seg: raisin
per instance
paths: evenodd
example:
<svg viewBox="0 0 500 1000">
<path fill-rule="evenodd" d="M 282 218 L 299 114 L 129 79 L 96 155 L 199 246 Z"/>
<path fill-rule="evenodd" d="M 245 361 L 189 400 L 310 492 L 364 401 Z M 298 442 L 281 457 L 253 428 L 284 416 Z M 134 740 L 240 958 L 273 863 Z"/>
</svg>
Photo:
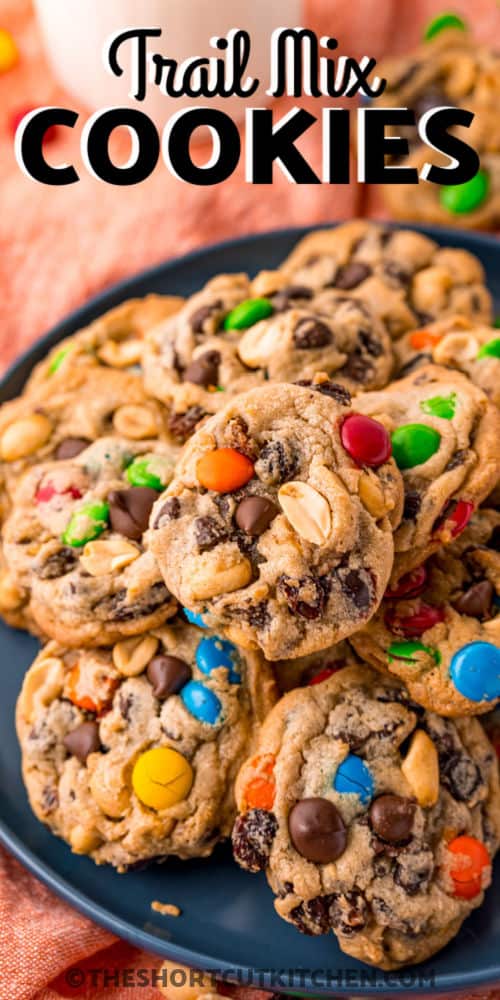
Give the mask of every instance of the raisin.
<svg viewBox="0 0 500 1000">
<path fill-rule="evenodd" d="M 259 809 L 253 809 L 238 817 L 233 828 L 232 841 L 234 858 L 241 867 L 253 872 L 265 869 L 268 863 L 273 841 L 279 826 L 273 813 Z"/>
<path fill-rule="evenodd" d="M 35 568 L 36 575 L 41 579 L 55 579 L 71 572 L 75 567 L 77 563 L 77 557 L 73 550 L 69 548 L 62 548 L 48 557 L 45 561 Z"/>
<path fill-rule="evenodd" d="M 456 801 L 469 802 L 483 783 L 481 772 L 479 767 L 470 757 L 457 751 L 449 755 L 440 753 L 440 762 L 441 780 Z"/>
<path fill-rule="evenodd" d="M 248 426 L 245 420 L 241 416 L 237 416 L 230 419 L 227 424 L 224 431 L 224 441 L 227 446 L 236 450 L 248 457 L 251 461 L 255 460 L 258 454 L 258 448 L 256 443 L 250 436 L 248 432 Z"/>
<path fill-rule="evenodd" d="M 314 620 L 320 617 L 324 610 L 328 595 L 322 579 L 308 576 L 295 580 L 283 575 L 278 579 L 277 591 L 283 594 L 291 613 L 307 620 Z"/>
<path fill-rule="evenodd" d="M 288 442 L 280 441 L 270 441 L 263 448 L 255 465 L 255 473 L 259 479 L 267 485 L 277 485 L 285 482 L 294 476 L 298 463 L 298 458 L 292 447 Z"/>
<path fill-rule="evenodd" d="M 401 852 L 395 865 L 394 872 L 394 881 L 409 895 L 415 895 L 421 890 L 425 891 L 430 883 L 434 870 L 434 859 L 431 851 L 423 849 L 415 852 Z"/>
<path fill-rule="evenodd" d="M 161 528 L 165 522 L 178 519 L 181 512 L 181 507 L 180 500 L 176 497 L 172 497 L 165 501 L 165 502 L 160 509 L 153 523 L 153 529 Z"/>
<path fill-rule="evenodd" d="M 359 611 L 363 612 L 367 610 L 372 602 L 373 598 L 373 583 L 370 574 L 363 570 L 359 571 L 358 570 L 338 569 L 338 575 L 343 592 Z"/>
<path fill-rule="evenodd" d="M 296 348 L 301 350 L 308 349 L 316 349 L 324 347 L 330 344 L 333 338 L 329 327 L 323 322 L 312 317 L 308 317 L 300 320 L 297 324 L 294 331 L 294 343 Z"/>
<path fill-rule="evenodd" d="M 226 540 L 228 536 L 227 530 L 220 522 L 209 516 L 197 518 L 194 523 L 194 527 L 195 537 L 199 552 L 202 553 L 210 550 Z"/>
<path fill-rule="evenodd" d="M 206 414 L 200 405 L 196 405 L 191 407 L 186 411 L 182 413 L 178 412 L 172 412 L 169 417 L 168 422 L 168 430 L 173 437 L 182 443 L 194 432 L 196 426 Z"/>
<path fill-rule="evenodd" d="M 421 495 L 416 491 L 409 491 L 405 493 L 404 503 L 403 518 L 405 520 L 415 520 L 419 513 L 421 507 L 422 499 Z"/>
<path fill-rule="evenodd" d="M 289 915 L 291 920 L 298 929 L 303 933 L 309 935 L 319 935 L 328 933 L 330 926 L 329 908 L 332 896 L 319 896 L 303 902 L 292 910 Z"/>
<path fill-rule="evenodd" d="M 355 889 L 342 893 L 332 893 L 329 909 L 330 926 L 338 933 L 349 936 L 364 929 L 368 916 L 368 907 L 361 890 Z"/>
<path fill-rule="evenodd" d="M 334 399 L 342 405 L 350 406 L 352 399 L 350 391 L 340 384 L 330 380 L 325 380 L 314 384 L 311 380 L 297 380 L 294 384 L 301 387 L 305 387 L 321 393 Z"/>
</svg>

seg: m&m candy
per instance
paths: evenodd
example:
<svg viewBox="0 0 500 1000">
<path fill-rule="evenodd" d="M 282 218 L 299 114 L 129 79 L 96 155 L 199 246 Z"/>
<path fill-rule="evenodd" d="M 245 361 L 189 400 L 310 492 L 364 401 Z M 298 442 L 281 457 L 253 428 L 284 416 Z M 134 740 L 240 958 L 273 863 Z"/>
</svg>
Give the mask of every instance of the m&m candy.
<svg viewBox="0 0 500 1000">
<path fill-rule="evenodd" d="M 397 584 L 394 588 L 390 588 L 385 592 L 385 597 L 389 599 L 402 598 L 404 597 L 409 598 L 418 596 L 425 588 L 427 581 L 427 570 L 424 564 L 414 570 L 406 574 L 399 579 Z"/>
<path fill-rule="evenodd" d="M 455 538 L 463 531 L 469 522 L 474 511 L 474 505 L 468 501 L 458 500 L 460 501 L 450 501 L 446 506 L 444 510 L 435 523 L 433 533 L 433 537 L 440 537 L 440 535 L 449 531 L 450 537 Z"/>
<path fill-rule="evenodd" d="M 340 432 L 341 441 L 344 449 L 359 466 L 377 467 L 385 463 L 391 456 L 391 443 L 389 435 L 385 428 L 379 422 L 361 414 L 354 413 L 346 417 L 342 424 Z"/>
<path fill-rule="evenodd" d="M 442 658 L 440 652 L 432 647 L 417 641 L 403 641 L 401 642 L 395 642 L 390 645 L 388 649 L 388 659 L 390 663 L 396 660 L 401 660 L 410 663 L 417 663 L 416 654 L 421 652 L 433 658 L 436 664 L 440 663 Z"/>
<path fill-rule="evenodd" d="M 339 766 L 335 775 L 333 786 L 336 791 L 341 794 L 357 794 L 362 804 L 367 805 L 373 797 L 375 788 L 373 777 L 367 764 L 359 757 L 353 754 L 349 754 Z"/>
<path fill-rule="evenodd" d="M 134 766 L 132 774 L 132 785 L 137 798 L 145 805 L 158 811 L 166 809 L 185 799 L 189 795 L 193 782 L 193 772 L 190 764 L 183 755 L 173 749 L 165 747 L 159 747 L 151 749 L 140 755 Z"/>
<path fill-rule="evenodd" d="M 426 462 L 438 451 L 440 446 L 441 436 L 436 429 L 425 424 L 414 423 L 400 426 L 392 434 L 392 449 L 394 458 L 399 468 L 403 470 L 415 467 Z"/>
<path fill-rule="evenodd" d="M 207 626 L 201 614 L 190 611 L 187 607 L 183 607 L 182 610 L 188 622 L 200 628 L 206 628 Z"/>
<path fill-rule="evenodd" d="M 428 41 L 435 37 L 444 30 L 451 29 L 460 30 L 465 32 L 467 29 L 466 23 L 457 14 L 445 12 L 439 14 L 430 21 L 426 27 L 424 35 L 424 39 Z"/>
<path fill-rule="evenodd" d="M 253 477 L 254 471 L 253 463 L 247 456 L 232 448 L 219 448 L 205 453 L 197 463 L 197 477 L 200 485 L 215 492 L 224 493 L 235 491 L 243 486 Z"/>
<path fill-rule="evenodd" d="M 396 633 L 399 632 L 408 638 L 419 637 L 435 625 L 445 620 L 445 614 L 442 608 L 433 606 L 420 602 L 416 607 L 413 614 L 403 615 L 399 615 L 397 608 L 388 609 L 385 615 L 385 624 L 389 630 Z"/>
<path fill-rule="evenodd" d="M 191 680 L 181 689 L 180 696 L 188 712 L 201 722 L 210 725 L 215 725 L 219 720 L 221 714 L 222 708 L 221 702 L 215 693 L 209 688 L 201 682 Z"/>
<path fill-rule="evenodd" d="M 13 68 L 17 63 L 19 58 L 19 52 L 15 41 L 11 33 L 4 29 L 0 29 L 0 73 L 6 72 Z"/>
<path fill-rule="evenodd" d="M 239 329 L 237 330 L 245 329 L 270 316 L 274 310 L 272 303 L 269 299 L 261 297 L 247 300 L 241 303 L 232 310 L 225 319 L 223 325 L 225 330 Z"/>
<path fill-rule="evenodd" d="M 438 417 L 442 419 L 450 420 L 454 418 L 456 407 L 456 394 L 452 393 L 447 396 L 436 396 L 424 401 L 420 402 L 420 409 L 426 414 Z"/>
<path fill-rule="evenodd" d="M 500 650 L 491 643 L 483 641 L 475 641 L 464 646 L 453 655 L 450 665 L 450 677 L 458 692 L 473 702 L 492 701 L 500 698 Z"/>
<path fill-rule="evenodd" d="M 493 357 L 500 358 L 500 338 L 494 338 L 487 343 L 482 346 L 478 352 L 477 357 L 478 360 L 485 357 Z"/>
<path fill-rule="evenodd" d="M 239 655 L 237 649 L 230 641 L 216 637 L 205 637 L 199 643 L 195 655 L 196 663 L 200 671 L 205 674 L 209 674 L 214 670 L 220 667 L 226 667 L 229 672 L 228 677 L 230 684 L 237 684 L 241 683 L 241 676 L 239 672 L 236 668 L 239 663 Z"/>
<path fill-rule="evenodd" d="M 255 772 L 255 776 L 250 779 L 246 785 L 244 791 L 245 808 L 249 809 L 259 809 L 270 810 L 273 808 L 276 789 L 274 777 L 274 773 L 275 757 L 270 754 L 256 756 L 251 762 L 252 768 Z"/>
<path fill-rule="evenodd" d="M 468 835 L 460 835 L 447 844 L 447 849 L 455 858 L 450 865 L 450 876 L 453 882 L 454 896 L 464 899 L 472 899 L 482 891 L 485 874 L 491 870 L 491 859 L 488 851 L 484 844 L 476 838 Z"/>
<path fill-rule="evenodd" d="M 441 206 L 451 214 L 458 215 L 470 213 L 480 207 L 488 197 L 490 186 L 489 174 L 484 170 L 479 170 L 477 174 L 468 181 L 457 185 L 443 186 L 440 190 L 439 198 Z"/>
</svg>

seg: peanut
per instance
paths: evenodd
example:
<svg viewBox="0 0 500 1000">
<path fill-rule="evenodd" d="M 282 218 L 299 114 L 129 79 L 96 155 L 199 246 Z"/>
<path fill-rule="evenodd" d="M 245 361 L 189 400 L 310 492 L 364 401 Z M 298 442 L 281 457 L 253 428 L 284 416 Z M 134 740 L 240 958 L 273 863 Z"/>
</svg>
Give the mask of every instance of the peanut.
<svg viewBox="0 0 500 1000">
<path fill-rule="evenodd" d="M 136 546 L 120 538 L 100 540 L 88 542 L 85 546 L 80 561 L 84 570 L 92 576 L 97 577 L 120 571 L 139 557 L 140 551 Z"/>
<path fill-rule="evenodd" d="M 136 637 L 118 642 L 113 648 L 112 656 L 114 664 L 121 674 L 127 677 L 137 676 L 142 672 L 150 661 L 154 656 L 158 647 L 159 642 L 157 638 L 151 635 L 147 635 L 143 637 Z"/>
<path fill-rule="evenodd" d="M 187 605 L 199 601 L 209 599 L 223 593 L 230 593 L 247 585 L 252 577 L 252 569 L 249 561 L 238 552 L 218 552 L 214 550 L 202 554 L 194 560 L 188 561 L 184 568 L 183 577 L 183 591 Z"/>
<path fill-rule="evenodd" d="M 317 545 L 325 544 L 330 536 L 332 525 L 331 513 L 329 505 L 325 498 L 307 483 L 298 481 L 284 484 L 278 491 L 278 500 L 285 515 L 293 528 L 301 537 L 310 542 Z"/>
<path fill-rule="evenodd" d="M 21 606 L 27 598 L 27 594 L 15 584 L 11 576 L 7 571 L 3 571 L 0 575 L 0 611 L 13 611 Z"/>
<path fill-rule="evenodd" d="M 110 754 L 100 756 L 90 779 L 89 786 L 92 796 L 99 807 L 108 817 L 119 819 L 128 811 L 130 800 L 130 793 L 125 774 L 125 763 L 110 760 Z"/>
<path fill-rule="evenodd" d="M 363 505 L 370 514 L 375 518 L 381 518 L 388 512 L 388 508 L 382 487 L 376 475 L 370 471 L 365 471 L 361 473 L 359 480 L 359 497 Z"/>
<path fill-rule="evenodd" d="M 464 362 L 472 361 L 476 358 L 480 345 L 474 335 L 470 332 L 454 332 L 445 335 L 435 346 L 433 350 L 433 360 L 438 364 L 449 365 L 450 363 L 455 365 Z"/>
<path fill-rule="evenodd" d="M 141 361 L 142 347 L 142 342 L 138 339 L 132 339 L 119 342 L 112 340 L 108 340 L 101 346 L 97 352 L 99 358 L 106 364 L 115 368 L 125 368 L 137 364 Z"/>
<path fill-rule="evenodd" d="M 418 730 L 414 733 L 409 750 L 401 766 L 402 771 L 416 797 L 419 804 L 423 807 L 430 807 L 436 804 L 439 796 L 439 766 L 437 750 L 432 740 L 423 730 Z"/>
<path fill-rule="evenodd" d="M 38 659 L 25 676 L 19 703 L 19 711 L 27 724 L 31 724 L 39 711 L 52 702 L 63 690 L 65 672 L 63 661 L 56 657 L 47 657 Z"/>
<path fill-rule="evenodd" d="M 70 844 L 74 853 L 81 854 L 89 854 L 99 846 L 102 841 L 100 834 L 93 828 L 88 828 L 80 824 L 72 829 L 69 836 Z"/>
<path fill-rule="evenodd" d="M 52 434 L 52 425 L 48 418 L 42 414 L 35 413 L 27 417 L 22 418 L 14 422 L 4 431 L 0 443 L 0 454 L 2 459 L 9 462 L 24 458 L 34 453 L 46 443 Z"/>
<path fill-rule="evenodd" d="M 158 434 L 158 428 L 155 414 L 144 406 L 131 404 L 127 404 L 116 410 L 113 419 L 113 424 L 116 432 L 124 437 L 134 440 L 141 440 L 154 437 Z"/>
</svg>

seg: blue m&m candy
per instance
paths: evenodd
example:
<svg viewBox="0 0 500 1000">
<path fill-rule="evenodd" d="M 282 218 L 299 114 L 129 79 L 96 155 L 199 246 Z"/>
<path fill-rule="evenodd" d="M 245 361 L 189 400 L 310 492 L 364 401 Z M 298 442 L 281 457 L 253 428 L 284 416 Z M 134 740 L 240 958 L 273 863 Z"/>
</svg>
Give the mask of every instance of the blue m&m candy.
<svg viewBox="0 0 500 1000">
<path fill-rule="evenodd" d="M 205 628 L 207 627 L 201 614 L 195 613 L 184 607 L 182 608 L 183 612 L 188 622 L 201 628 Z"/>
<path fill-rule="evenodd" d="M 181 689 L 180 696 L 186 708 L 195 718 L 204 723 L 211 725 L 215 725 L 218 721 L 221 714 L 222 706 L 219 699 L 212 690 L 199 681 L 190 681 Z"/>
<path fill-rule="evenodd" d="M 500 698 L 500 650 L 493 644 L 483 641 L 475 641 L 464 646 L 453 655 L 450 666 L 450 675 L 453 683 L 459 693 L 473 702 L 490 701 Z"/>
<path fill-rule="evenodd" d="M 222 667 L 227 668 L 229 672 L 228 677 L 230 683 L 235 684 L 241 683 L 241 677 L 239 672 L 236 668 L 239 663 L 239 655 L 235 646 L 229 641 L 216 636 L 203 638 L 198 645 L 195 656 L 197 665 L 200 671 L 205 674 L 209 674 L 215 669 Z"/>
<path fill-rule="evenodd" d="M 363 805 L 368 805 L 374 794 L 375 789 L 373 777 L 366 763 L 359 757 L 353 754 L 349 754 L 338 767 L 333 784 L 335 791 L 342 794 L 357 794 L 360 800 Z"/>
</svg>

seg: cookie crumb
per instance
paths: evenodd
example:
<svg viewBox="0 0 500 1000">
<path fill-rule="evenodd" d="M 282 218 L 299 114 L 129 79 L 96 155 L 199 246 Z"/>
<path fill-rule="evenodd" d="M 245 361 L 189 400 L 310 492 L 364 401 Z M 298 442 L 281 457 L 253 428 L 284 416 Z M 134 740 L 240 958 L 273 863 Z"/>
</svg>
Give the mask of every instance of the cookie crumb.
<svg viewBox="0 0 500 1000">
<path fill-rule="evenodd" d="M 175 917 L 179 917 L 183 911 L 177 905 L 169 903 L 163 903 L 159 901 L 152 901 L 151 905 L 151 909 L 156 912 L 160 913 L 164 915 Z"/>
</svg>

